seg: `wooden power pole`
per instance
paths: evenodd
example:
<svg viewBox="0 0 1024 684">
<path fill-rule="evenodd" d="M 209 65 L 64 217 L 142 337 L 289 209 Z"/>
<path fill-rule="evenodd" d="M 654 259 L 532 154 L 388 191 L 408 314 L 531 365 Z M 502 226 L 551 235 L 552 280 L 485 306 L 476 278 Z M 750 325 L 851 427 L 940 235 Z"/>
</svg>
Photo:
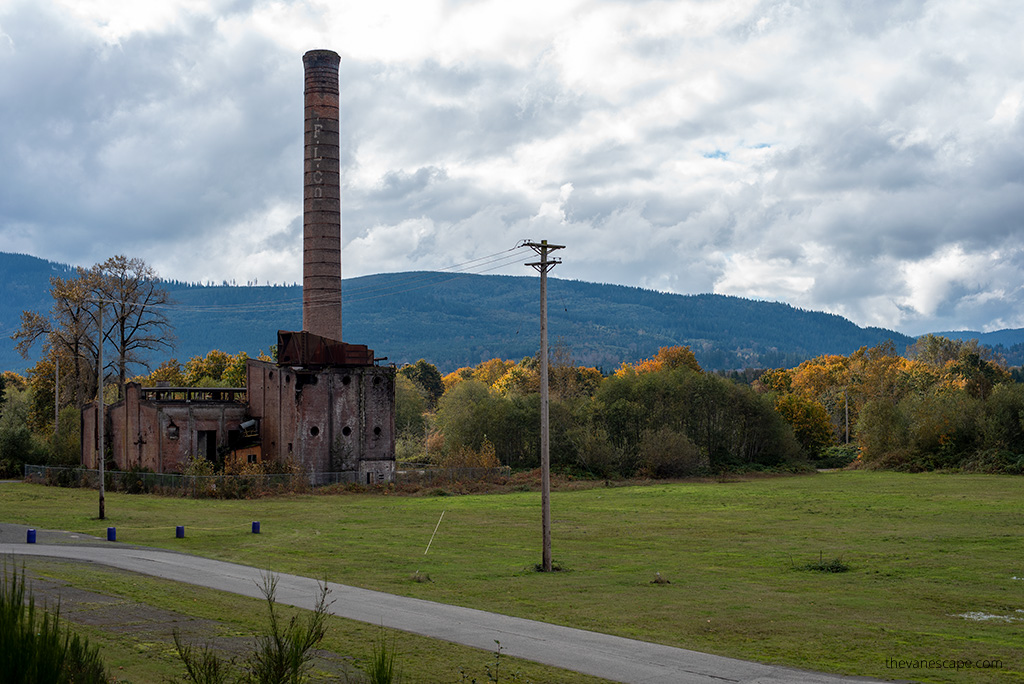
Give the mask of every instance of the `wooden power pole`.
<svg viewBox="0 0 1024 684">
<path fill-rule="evenodd" d="M 99 480 L 99 520 L 105 519 L 105 443 L 105 433 L 104 380 L 103 351 L 104 336 L 103 321 L 103 313 L 104 303 L 100 300 L 98 318 L 98 329 L 99 333 L 97 366 L 99 391 L 98 396 L 98 410 L 99 422 L 98 426 L 99 444 L 98 462 Z"/>
<path fill-rule="evenodd" d="M 545 239 L 538 243 L 528 242 L 524 245 L 531 248 L 540 256 L 540 261 L 526 264 L 536 269 L 540 275 L 540 335 L 541 339 L 540 360 L 541 428 L 542 509 L 543 546 L 542 557 L 542 568 L 544 572 L 552 572 L 550 514 L 549 394 L 548 389 L 547 301 L 547 272 L 562 261 L 555 259 L 549 259 L 549 253 L 565 247 L 560 245 L 551 245 Z"/>
</svg>

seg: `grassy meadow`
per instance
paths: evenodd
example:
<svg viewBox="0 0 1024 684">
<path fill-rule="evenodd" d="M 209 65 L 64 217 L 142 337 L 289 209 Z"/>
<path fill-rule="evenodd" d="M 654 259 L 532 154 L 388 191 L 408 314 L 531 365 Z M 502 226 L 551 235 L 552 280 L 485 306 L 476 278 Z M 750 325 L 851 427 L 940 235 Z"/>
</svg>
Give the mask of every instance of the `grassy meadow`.
<svg viewBox="0 0 1024 684">
<path fill-rule="evenodd" d="M 1024 681 L 1024 478 L 1001 476 L 844 471 L 817 475 L 565 490 L 552 492 L 553 557 L 563 571 L 546 574 L 533 571 L 540 558 L 540 493 L 454 496 L 401 496 L 374 494 L 299 495 L 247 501 L 196 500 L 108 493 L 106 522 L 97 520 L 97 492 L 19 484 L 0 484 L 0 521 L 104 536 L 106 526 L 116 526 L 118 542 L 161 547 L 384 591 L 578 627 L 734 657 L 845 674 L 920 681 Z M 39 562 L 43 572 L 78 585 L 192 613 L 238 614 L 228 606 L 251 601 L 95 568 L 75 569 L 71 563 Z M 411 681 L 458 681 L 458 664 L 485 663 L 487 654 L 402 635 L 396 642 Z M 891 660 L 1001 661 L 992 669 L 893 668 Z M 374 629 L 352 623 L 337 627 L 338 648 L 356 648 Z M 838 574 L 807 569 L 822 560 L 849 568 Z M 534 682 L 569 680 L 539 671 L 527 676 Z M 185 539 L 174 538 L 176 525 L 186 526 Z M 261 521 L 261 535 L 250 534 L 253 520 Z M 415 573 L 430 575 L 431 582 L 413 582 Z M 423 553 L 437 525 L 429 553 Z"/>
</svg>

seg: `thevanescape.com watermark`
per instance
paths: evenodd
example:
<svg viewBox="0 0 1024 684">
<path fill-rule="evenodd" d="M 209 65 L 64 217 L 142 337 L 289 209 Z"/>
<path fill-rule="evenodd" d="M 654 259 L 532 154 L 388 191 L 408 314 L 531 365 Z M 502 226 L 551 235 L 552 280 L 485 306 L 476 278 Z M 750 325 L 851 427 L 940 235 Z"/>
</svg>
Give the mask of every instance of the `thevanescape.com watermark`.
<svg viewBox="0 0 1024 684">
<path fill-rule="evenodd" d="M 980 669 L 1001 669 L 1003 665 L 1001 660 L 995 659 L 972 659 L 936 658 L 888 658 L 885 665 L 890 669 L 950 669 L 957 670 Z"/>
</svg>

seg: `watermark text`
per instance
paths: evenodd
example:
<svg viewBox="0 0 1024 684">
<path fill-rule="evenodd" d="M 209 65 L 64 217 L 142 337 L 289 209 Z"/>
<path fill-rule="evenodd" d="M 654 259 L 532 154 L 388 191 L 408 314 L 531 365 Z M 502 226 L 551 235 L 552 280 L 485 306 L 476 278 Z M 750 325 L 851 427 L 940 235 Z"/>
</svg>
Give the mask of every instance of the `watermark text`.
<svg viewBox="0 0 1024 684">
<path fill-rule="evenodd" d="M 995 659 L 921 658 L 887 658 L 886 667 L 890 669 L 942 669 L 959 670 L 982 669 L 1002 669 L 1003 665 L 1002 660 Z"/>
</svg>

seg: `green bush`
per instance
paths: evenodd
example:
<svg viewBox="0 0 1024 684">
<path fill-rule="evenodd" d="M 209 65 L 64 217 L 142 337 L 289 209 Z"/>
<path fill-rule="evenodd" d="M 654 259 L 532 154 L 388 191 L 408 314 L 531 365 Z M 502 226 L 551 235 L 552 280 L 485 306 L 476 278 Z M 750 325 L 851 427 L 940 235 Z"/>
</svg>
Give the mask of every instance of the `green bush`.
<svg viewBox="0 0 1024 684">
<path fill-rule="evenodd" d="M 87 639 L 81 638 L 60 624 L 59 611 L 37 613 L 34 598 L 30 592 L 26 603 L 24 571 L 20 574 L 15 570 L 9 573 L 5 564 L 0 593 L 0 673 L 5 684 L 34 684 L 44 682 L 48 684 L 82 684 L 105 683 L 110 681 L 100 658 L 98 648 L 90 646 Z"/>
<path fill-rule="evenodd" d="M 592 404 L 592 421 L 607 430 L 611 442 L 628 454 L 638 454 L 646 430 L 667 430 L 684 435 L 693 443 L 705 459 L 702 465 L 714 472 L 750 469 L 754 467 L 780 468 L 799 460 L 801 451 L 792 430 L 775 410 L 770 397 L 757 395 L 750 387 L 738 385 L 721 377 L 700 373 L 684 367 L 672 370 L 608 377 L 598 389 Z M 623 475 L 631 475 L 642 463 L 625 463 Z"/>
<path fill-rule="evenodd" d="M 691 440 L 684 434 L 665 427 L 656 430 L 648 429 L 642 433 L 638 449 L 639 473 L 647 477 L 662 478 L 684 477 L 706 472 L 708 468 L 706 460 Z"/>
<path fill-rule="evenodd" d="M 230 682 L 249 684 L 301 684 L 309 680 L 311 663 L 315 649 L 326 635 L 326 621 L 329 604 L 327 600 L 329 589 L 323 583 L 318 601 L 312 613 L 303 622 L 295 615 L 285 623 L 276 608 L 277 576 L 269 575 L 264 577 L 260 588 L 268 605 L 268 624 L 266 629 L 256 637 L 254 647 L 240 670 L 235 659 L 223 660 L 207 646 L 196 649 L 182 641 L 180 635 L 175 631 L 174 641 L 177 652 L 185 667 L 187 680 L 196 684 L 219 684 Z"/>
<path fill-rule="evenodd" d="M 74 467 L 79 465 L 81 461 L 81 424 L 80 411 L 74 406 L 66 406 L 59 413 L 59 426 L 56 434 L 50 436 L 49 454 L 47 465 L 53 466 Z"/>
<path fill-rule="evenodd" d="M 858 447 L 852 443 L 848 445 L 832 446 L 822 451 L 817 459 L 813 460 L 814 467 L 824 469 L 846 468 L 856 460 L 858 453 Z"/>
<path fill-rule="evenodd" d="M 619 449 L 609 441 L 607 432 L 602 428 L 585 424 L 570 431 L 569 437 L 575 449 L 576 459 L 571 470 L 585 476 L 608 479 L 619 476 L 622 468 L 622 455 Z"/>
<path fill-rule="evenodd" d="M 393 641 L 389 644 L 382 628 L 378 641 L 372 645 L 371 657 L 366 672 L 368 684 L 393 684 L 399 680 L 399 669 L 396 663 L 396 650 Z"/>
</svg>

